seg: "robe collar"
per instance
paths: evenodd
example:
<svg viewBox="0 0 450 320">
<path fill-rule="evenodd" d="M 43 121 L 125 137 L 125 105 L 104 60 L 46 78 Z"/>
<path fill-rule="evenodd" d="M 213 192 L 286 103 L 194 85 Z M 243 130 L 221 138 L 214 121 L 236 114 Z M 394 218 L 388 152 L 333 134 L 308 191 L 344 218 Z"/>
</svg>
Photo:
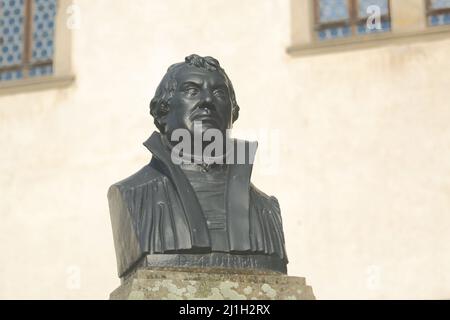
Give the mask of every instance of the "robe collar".
<svg viewBox="0 0 450 320">
<path fill-rule="evenodd" d="M 226 198 L 227 220 L 227 226 L 230 248 L 231 251 L 246 251 L 251 250 L 250 235 L 250 218 L 249 214 L 250 204 L 250 181 L 253 165 L 252 163 L 255 156 L 257 146 L 257 142 L 239 141 L 246 144 L 246 163 L 242 164 L 227 164 L 228 169 Z M 179 165 L 175 165 L 172 161 L 170 151 L 167 146 L 163 144 L 160 133 L 154 132 L 147 141 L 144 142 L 144 146 L 153 154 L 154 159 L 156 158 L 157 165 L 172 182 L 175 189 L 181 201 L 187 221 L 191 231 L 191 236 L 192 246 L 201 248 L 210 247 L 211 243 L 205 217 L 204 216 L 200 205 L 192 187 Z"/>
</svg>

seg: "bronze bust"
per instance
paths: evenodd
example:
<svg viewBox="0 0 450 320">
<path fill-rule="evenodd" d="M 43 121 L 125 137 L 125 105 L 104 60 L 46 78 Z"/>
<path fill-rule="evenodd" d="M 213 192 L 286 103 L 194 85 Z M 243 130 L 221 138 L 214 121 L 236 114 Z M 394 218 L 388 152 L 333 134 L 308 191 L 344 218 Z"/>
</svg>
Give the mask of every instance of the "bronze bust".
<svg viewBox="0 0 450 320">
<path fill-rule="evenodd" d="M 271 270 L 282 273 L 287 273 L 287 259 L 279 205 L 276 198 L 268 196 L 256 188 L 250 180 L 256 144 L 229 138 L 229 131 L 239 115 L 239 108 L 231 81 L 215 58 L 190 55 L 183 62 L 172 65 L 163 78 L 150 104 L 150 112 L 158 129 L 144 144 L 153 155 L 150 163 L 131 176 L 111 186 L 108 192 L 109 203 L 119 276 L 124 279 L 138 267 L 198 267 Z M 179 130 L 188 133 L 188 148 L 179 149 Z M 208 141 L 215 142 L 216 148 L 208 159 L 201 155 L 208 147 Z M 243 145 L 244 156 L 239 159 L 239 152 L 228 152 L 228 146 Z M 206 134 L 211 131 L 221 134 L 213 139 L 205 139 Z M 202 137 L 200 145 L 194 141 L 194 136 Z M 182 160 L 177 162 L 175 156 Z"/>
</svg>

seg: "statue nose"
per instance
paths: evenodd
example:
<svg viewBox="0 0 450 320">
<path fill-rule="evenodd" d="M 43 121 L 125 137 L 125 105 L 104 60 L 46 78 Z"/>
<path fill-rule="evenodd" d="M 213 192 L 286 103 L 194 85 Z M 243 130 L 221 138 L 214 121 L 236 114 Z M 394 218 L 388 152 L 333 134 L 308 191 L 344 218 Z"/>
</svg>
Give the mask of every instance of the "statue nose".
<svg viewBox="0 0 450 320">
<path fill-rule="evenodd" d="M 213 102 L 212 96 L 208 93 L 203 96 L 202 103 L 200 104 L 200 108 L 203 109 L 214 110 L 215 108 L 215 106 Z"/>
<path fill-rule="evenodd" d="M 204 104 L 212 104 L 212 97 L 210 93 L 208 92 L 209 93 L 205 93 L 203 97 Z"/>
</svg>

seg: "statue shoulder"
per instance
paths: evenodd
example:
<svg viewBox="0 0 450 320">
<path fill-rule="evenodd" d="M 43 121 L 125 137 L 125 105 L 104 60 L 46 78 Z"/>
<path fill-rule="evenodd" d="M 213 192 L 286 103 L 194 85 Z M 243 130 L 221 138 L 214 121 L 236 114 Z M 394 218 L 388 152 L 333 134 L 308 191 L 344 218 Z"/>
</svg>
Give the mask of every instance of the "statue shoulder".
<svg viewBox="0 0 450 320">
<path fill-rule="evenodd" d="M 141 186 L 146 185 L 154 181 L 165 177 L 163 174 L 151 166 L 151 164 L 148 164 L 138 171 L 132 175 L 114 184 L 109 188 L 109 193 L 113 190 L 129 190 L 137 188 Z"/>
<path fill-rule="evenodd" d="M 261 206 L 268 209 L 273 209 L 276 213 L 280 214 L 280 206 L 278 200 L 275 196 L 270 196 L 265 193 L 252 184 L 250 186 L 250 192 L 251 198 L 255 205 Z"/>
</svg>

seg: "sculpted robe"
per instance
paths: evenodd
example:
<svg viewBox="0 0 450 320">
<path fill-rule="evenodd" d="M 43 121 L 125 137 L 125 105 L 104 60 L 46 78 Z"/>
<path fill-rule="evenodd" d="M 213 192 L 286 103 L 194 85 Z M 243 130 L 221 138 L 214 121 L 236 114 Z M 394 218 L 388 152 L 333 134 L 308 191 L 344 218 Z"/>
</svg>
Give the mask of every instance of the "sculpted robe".
<svg viewBox="0 0 450 320">
<path fill-rule="evenodd" d="M 160 134 L 155 132 L 144 144 L 153 155 L 151 162 L 132 176 L 111 186 L 108 192 L 108 197 L 119 276 L 123 277 L 135 268 L 144 257 L 163 259 L 170 256 L 176 257 L 180 261 L 179 256 L 187 254 L 191 257 L 210 255 L 215 262 L 221 254 L 221 261 L 217 266 L 224 266 L 223 254 L 227 255 L 227 263 L 235 258 L 244 259 L 252 256 L 251 266 L 264 268 L 286 273 L 287 259 L 279 205 L 276 197 L 269 197 L 250 183 L 252 164 L 228 164 L 225 198 L 226 218 L 226 229 L 228 237 L 229 252 L 216 252 L 212 246 L 207 223 L 193 188 L 180 166 L 173 164 L 169 149 L 162 143 Z"/>
</svg>

